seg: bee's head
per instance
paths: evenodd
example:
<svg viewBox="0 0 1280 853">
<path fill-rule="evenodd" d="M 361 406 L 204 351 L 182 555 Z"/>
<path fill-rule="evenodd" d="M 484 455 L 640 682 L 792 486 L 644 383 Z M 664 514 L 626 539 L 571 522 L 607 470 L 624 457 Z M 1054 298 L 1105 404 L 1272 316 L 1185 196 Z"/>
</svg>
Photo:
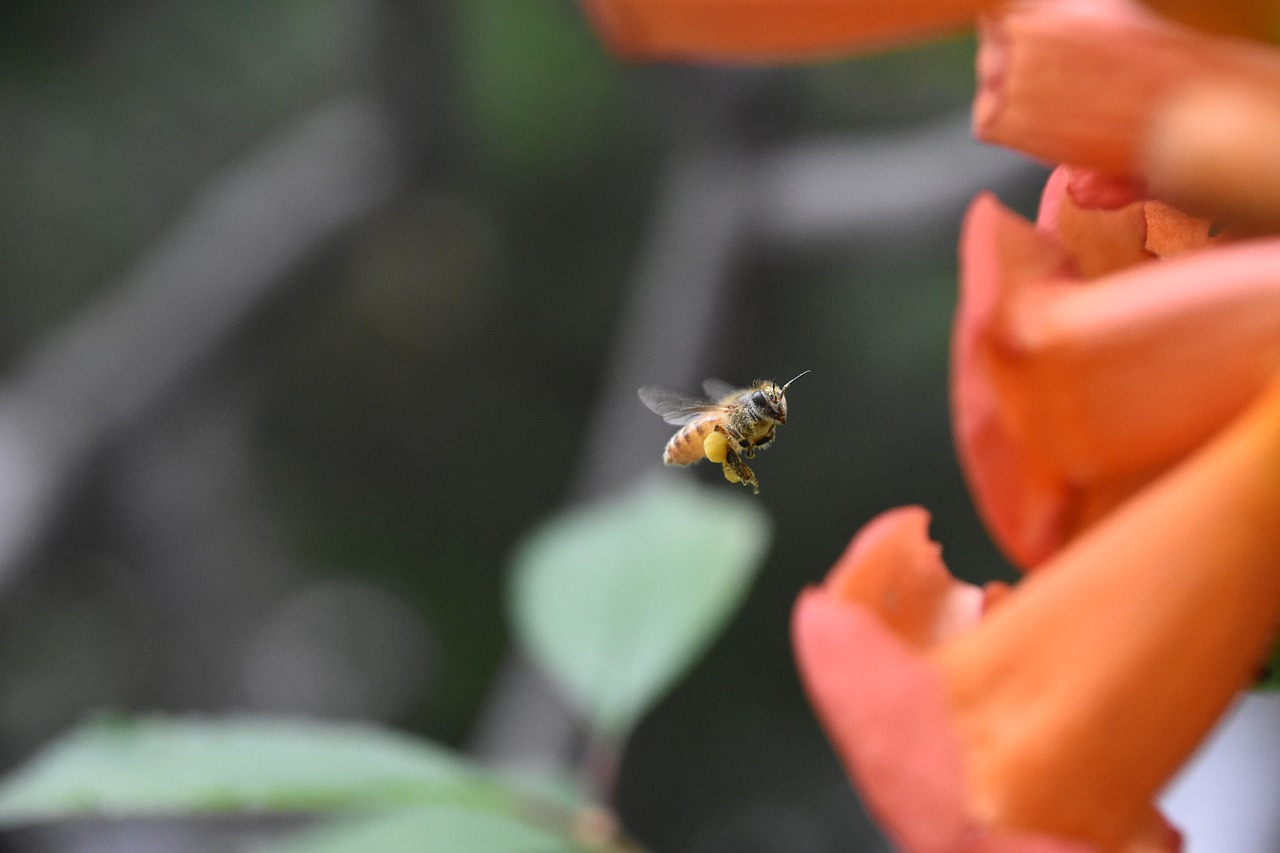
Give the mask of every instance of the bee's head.
<svg viewBox="0 0 1280 853">
<path fill-rule="evenodd" d="M 756 384 L 750 398 L 751 404 L 758 413 L 782 424 L 786 424 L 786 403 L 783 389 L 775 383 L 762 380 Z"/>
<path fill-rule="evenodd" d="M 785 424 L 787 417 L 787 405 L 785 395 L 787 389 L 792 382 L 810 371 L 807 370 L 781 386 L 771 381 L 761 381 L 756 384 L 751 399 L 754 406 L 761 412 L 781 424 Z"/>
</svg>

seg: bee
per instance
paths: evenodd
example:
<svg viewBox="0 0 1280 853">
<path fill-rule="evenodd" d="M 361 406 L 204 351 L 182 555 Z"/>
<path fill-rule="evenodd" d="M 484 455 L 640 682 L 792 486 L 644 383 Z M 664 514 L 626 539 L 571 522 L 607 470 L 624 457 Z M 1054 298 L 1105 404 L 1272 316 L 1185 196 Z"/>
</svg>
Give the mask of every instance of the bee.
<svg viewBox="0 0 1280 853">
<path fill-rule="evenodd" d="M 666 443 L 662 460 L 668 465 L 688 465 L 704 457 L 722 464 L 725 479 L 751 487 L 759 494 L 759 484 L 753 471 L 741 460 L 753 458 L 756 451 L 765 449 L 773 443 L 777 426 L 787 422 L 786 389 L 797 379 L 811 371 L 807 370 L 780 386 L 770 380 L 758 380 L 744 390 L 718 380 L 707 380 L 703 386 L 710 400 L 703 400 L 663 386 L 645 386 L 638 390 L 639 399 L 668 423 L 683 427 Z"/>
</svg>

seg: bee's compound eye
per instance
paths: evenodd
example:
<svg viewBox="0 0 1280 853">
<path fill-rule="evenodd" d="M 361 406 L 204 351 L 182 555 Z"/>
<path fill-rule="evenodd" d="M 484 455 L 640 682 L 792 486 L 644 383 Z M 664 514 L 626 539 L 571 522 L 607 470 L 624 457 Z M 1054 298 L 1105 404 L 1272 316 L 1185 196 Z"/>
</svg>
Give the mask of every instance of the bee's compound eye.
<svg viewBox="0 0 1280 853">
<path fill-rule="evenodd" d="M 751 402 L 756 406 L 763 409 L 769 407 L 769 402 L 767 397 L 763 391 L 755 391 L 751 397 Z"/>
</svg>

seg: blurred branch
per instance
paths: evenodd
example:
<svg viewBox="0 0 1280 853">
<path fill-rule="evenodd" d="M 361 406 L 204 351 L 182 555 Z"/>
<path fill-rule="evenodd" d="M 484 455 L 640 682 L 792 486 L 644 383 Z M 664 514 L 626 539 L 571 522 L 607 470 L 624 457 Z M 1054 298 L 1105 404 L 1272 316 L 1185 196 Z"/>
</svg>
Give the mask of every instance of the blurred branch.
<svg viewBox="0 0 1280 853">
<path fill-rule="evenodd" d="M 459 65 L 454 54 L 459 37 L 448 5 L 440 0 L 377 0 L 370 7 L 376 25 L 375 40 L 376 47 L 371 56 L 377 89 L 386 103 L 386 114 L 395 124 L 397 133 L 406 143 L 413 169 L 434 180 L 446 180 L 456 176 L 458 164 L 468 145 L 456 101 L 462 88 L 457 78 Z"/>
<path fill-rule="evenodd" d="M 953 231 L 959 214 L 978 191 L 999 190 L 1044 170 L 1019 155 L 975 141 L 969 131 L 969 114 L 967 110 L 912 132 L 889 132 L 803 140 L 766 152 L 753 175 L 754 234 L 774 248 L 832 246 L 858 238 L 898 237 L 904 243 L 940 229 Z"/>
<path fill-rule="evenodd" d="M 10 578 L 21 561 L 48 529 L 63 494 L 98 449 L 182 385 L 195 368 L 233 341 L 233 334 L 275 294 L 301 262 L 389 198 L 402 175 L 403 154 L 379 109 L 373 103 L 347 98 L 316 109 L 213 182 L 196 197 L 167 234 L 97 302 L 43 342 L 12 373 L 0 389 L 0 584 Z"/>
</svg>

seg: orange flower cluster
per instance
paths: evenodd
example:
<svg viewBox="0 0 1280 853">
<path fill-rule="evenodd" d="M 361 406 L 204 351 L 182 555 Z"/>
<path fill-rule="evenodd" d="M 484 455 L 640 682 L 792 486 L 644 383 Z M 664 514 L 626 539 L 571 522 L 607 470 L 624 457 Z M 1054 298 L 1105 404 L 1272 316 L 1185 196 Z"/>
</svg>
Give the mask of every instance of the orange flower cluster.
<svg viewBox="0 0 1280 853">
<path fill-rule="evenodd" d="M 974 133 L 1059 165 L 1046 185 L 1036 223 L 1026 222 L 986 194 L 972 202 L 962 233 L 960 299 L 952 347 L 952 411 L 960 458 L 982 517 L 1005 554 L 1029 574 L 1016 586 L 979 589 L 952 579 L 927 533 L 928 515 L 915 506 L 887 512 L 863 528 L 822 584 L 801 593 L 793 618 L 793 640 L 803 682 L 838 753 L 890 838 L 907 851 L 1159 851 L 1179 848 L 1179 836 L 1154 809 L 1154 798 L 1252 678 L 1272 645 L 1280 614 L 1280 237 L 1280 52 L 1262 40 L 1280 33 L 1280 5 L 1261 1 L 1029 0 L 1003 3 L 935 0 L 582 0 L 608 40 L 628 56 L 753 61 L 804 58 L 884 44 L 977 22 L 980 42 Z"/>
</svg>

